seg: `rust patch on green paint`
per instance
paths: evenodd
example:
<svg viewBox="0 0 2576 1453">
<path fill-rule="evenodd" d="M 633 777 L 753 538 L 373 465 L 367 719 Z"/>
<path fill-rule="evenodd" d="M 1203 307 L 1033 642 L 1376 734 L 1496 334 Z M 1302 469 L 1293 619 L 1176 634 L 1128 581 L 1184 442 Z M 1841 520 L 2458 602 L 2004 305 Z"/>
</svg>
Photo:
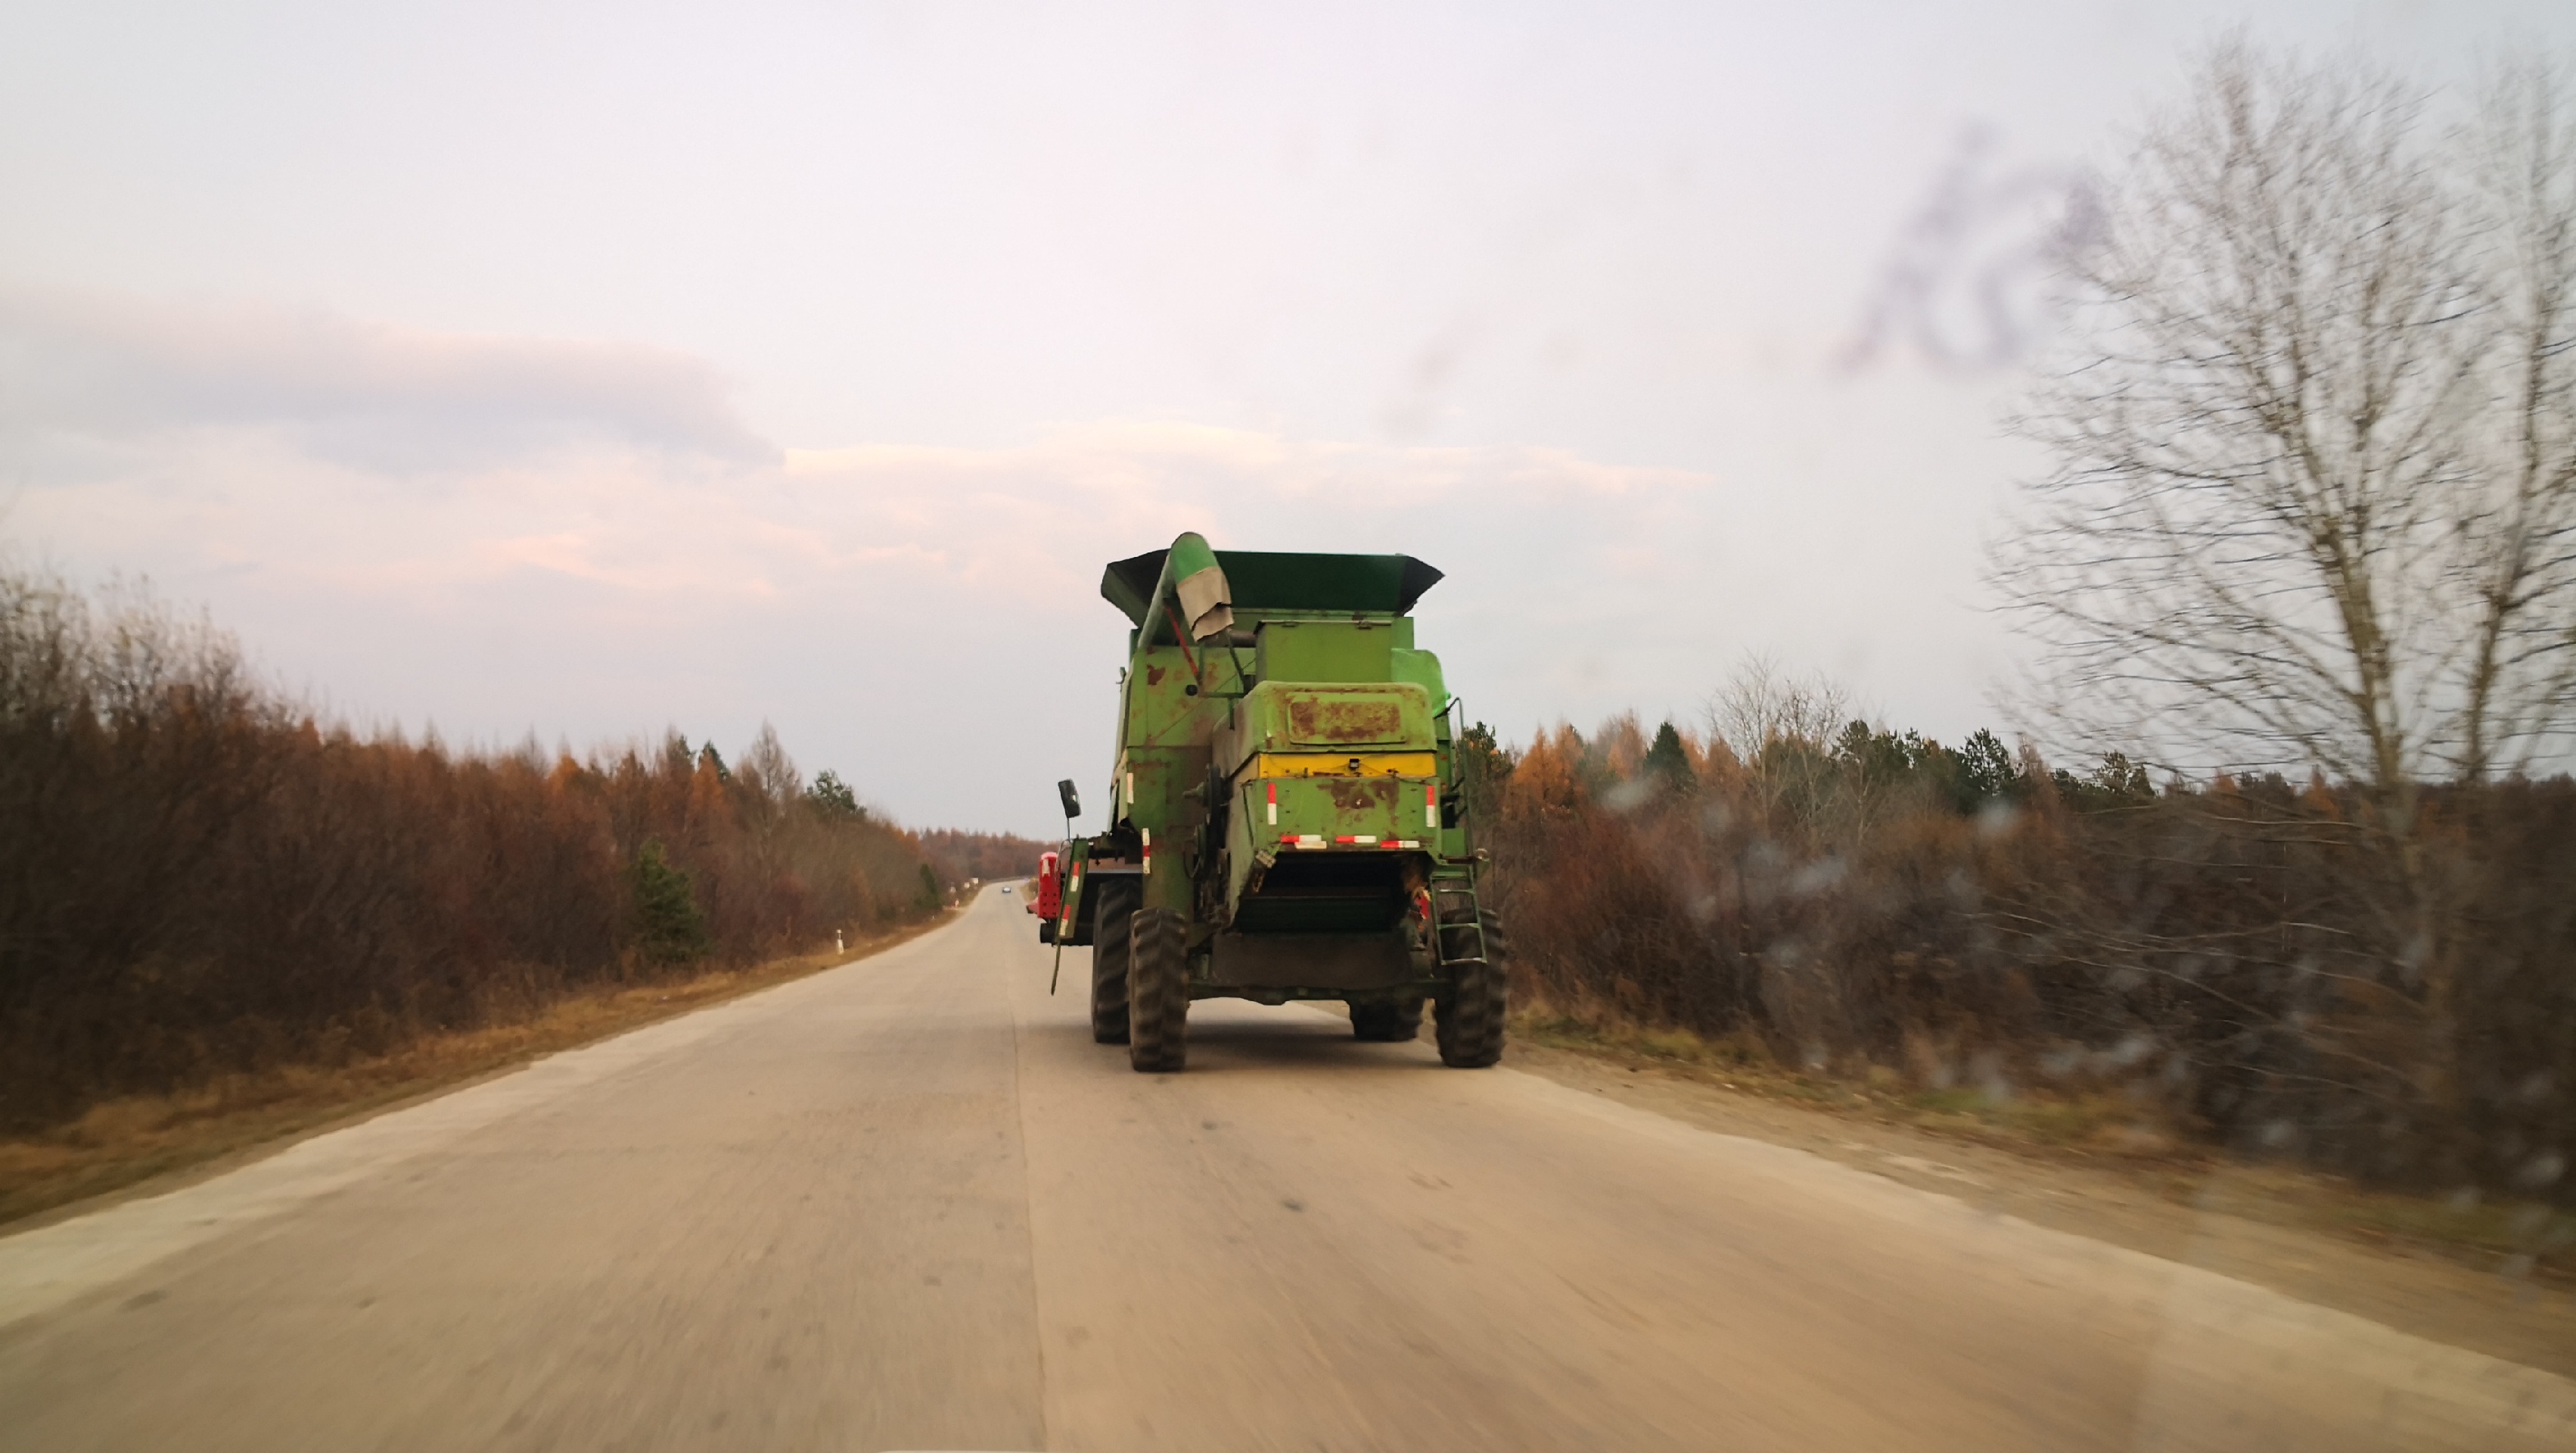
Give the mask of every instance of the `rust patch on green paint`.
<svg viewBox="0 0 2576 1453">
<path fill-rule="evenodd" d="M 1403 741 L 1404 735 L 1402 712 L 1398 702 L 1384 697 L 1334 695 L 1296 696 L 1287 703 L 1291 736 L 1299 744 L 1353 745 Z"/>
<path fill-rule="evenodd" d="M 1313 780 L 1325 783 L 1336 811 L 1344 813 L 1363 813 L 1382 812 L 1391 808 L 1395 798 L 1395 784 L 1388 779 L 1322 778 Z"/>
</svg>

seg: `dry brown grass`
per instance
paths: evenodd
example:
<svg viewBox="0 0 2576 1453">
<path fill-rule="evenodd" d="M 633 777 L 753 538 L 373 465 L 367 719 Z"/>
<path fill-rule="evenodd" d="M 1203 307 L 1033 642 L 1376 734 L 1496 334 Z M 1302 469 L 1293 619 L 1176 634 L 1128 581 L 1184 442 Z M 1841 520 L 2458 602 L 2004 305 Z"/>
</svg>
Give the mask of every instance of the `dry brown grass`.
<svg viewBox="0 0 2576 1453">
<path fill-rule="evenodd" d="M 210 1173 L 301 1138 L 530 1061 L 881 952 L 947 922 L 955 910 L 859 943 L 850 950 L 797 955 L 650 985 L 593 991 L 554 1001 L 523 1020 L 419 1039 L 391 1053 L 334 1066 L 294 1065 L 221 1077 L 177 1094 L 126 1097 L 105 1102 L 58 1130 L 0 1141 L 0 1223 L 20 1220 L 183 1172 Z"/>
<path fill-rule="evenodd" d="M 2344 1177 L 2283 1163 L 2246 1163 L 2165 1122 L 2157 1105 L 2096 1088 L 2022 1090 L 2000 1098 L 1972 1086 L 1926 1091 L 1885 1066 L 1850 1067 L 1850 1073 L 1808 1073 L 1781 1065 L 1758 1036 L 1748 1032 L 1715 1041 L 1683 1029 L 1641 1028 L 1609 1014 L 1571 1011 L 1541 1002 L 1515 1011 L 1511 1030 L 1517 1040 L 1622 1066 L 1651 1066 L 1657 1073 L 1824 1114 L 1861 1118 L 2012 1153 L 2030 1160 L 2113 1172 L 2150 1195 L 2271 1225 L 2299 1228 L 2369 1245 L 2415 1249 L 2472 1267 L 2576 1288 L 2576 1215 L 2534 1199 L 2472 1195 L 2425 1196 L 2368 1187 Z"/>
</svg>

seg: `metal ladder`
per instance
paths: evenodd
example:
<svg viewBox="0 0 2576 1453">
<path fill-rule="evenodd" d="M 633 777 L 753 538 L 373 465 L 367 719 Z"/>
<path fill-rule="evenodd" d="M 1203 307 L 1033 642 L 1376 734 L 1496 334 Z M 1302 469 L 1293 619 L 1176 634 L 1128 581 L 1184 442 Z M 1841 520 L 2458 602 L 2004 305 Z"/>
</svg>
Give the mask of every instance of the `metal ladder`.
<svg viewBox="0 0 2576 1453">
<path fill-rule="evenodd" d="M 1442 964 L 1488 961 L 1488 953 L 1476 891 L 1472 885 L 1464 887 L 1431 887 L 1434 938 Z M 1459 922 L 1450 922 L 1444 910 L 1463 903 L 1465 911 Z M 1453 943 L 1463 948 L 1472 942 L 1472 952 L 1452 952 Z"/>
</svg>

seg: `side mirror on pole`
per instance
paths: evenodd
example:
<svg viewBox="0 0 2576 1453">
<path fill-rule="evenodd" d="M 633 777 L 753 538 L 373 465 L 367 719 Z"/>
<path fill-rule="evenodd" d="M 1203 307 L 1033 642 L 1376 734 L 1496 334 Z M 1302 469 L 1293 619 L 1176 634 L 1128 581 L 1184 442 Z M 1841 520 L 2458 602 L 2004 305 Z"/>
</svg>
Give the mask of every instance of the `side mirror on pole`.
<svg viewBox="0 0 2576 1453">
<path fill-rule="evenodd" d="M 1075 783 L 1070 779 L 1059 780 L 1058 789 L 1064 815 L 1069 821 L 1080 816 L 1081 809 Z"/>
</svg>

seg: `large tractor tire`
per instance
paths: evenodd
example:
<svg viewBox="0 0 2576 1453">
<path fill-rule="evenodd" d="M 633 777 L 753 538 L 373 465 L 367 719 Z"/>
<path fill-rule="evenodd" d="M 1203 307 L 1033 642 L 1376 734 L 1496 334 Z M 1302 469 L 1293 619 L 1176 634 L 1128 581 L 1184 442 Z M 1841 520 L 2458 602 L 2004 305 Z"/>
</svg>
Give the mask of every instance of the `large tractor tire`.
<svg viewBox="0 0 2576 1453">
<path fill-rule="evenodd" d="M 1096 1044 L 1126 1044 L 1130 1037 L 1129 1001 L 1130 921 L 1142 892 L 1135 883 L 1111 880 L 1098 882 L 1092 966 L 1091 1023 Z"/>
<path fill-rule="evenodd" d="M 1350 1005 L 1354 1035 L 1359 1040 L 1373 1042 L 1408 1042 L 1418 1038 L 1424 1007 L 1422 1000 L 1414 999 L 1398 1002 L 1361 1002 Z"/>
<path fill-rule="evenodd" d="M 1136 912 L 1131 918 L 1132 965 L 1129 976 L 1130 1065 L 1139 1072 L 1177 1071 L 1184 1067 L 1189 993 L 1185 921 L 1176 911 L 1153 907 Z"/>
<path fill-rule="evenodd" d="M 1443 1064 L 1459 1068 L 1485 1068 L 1499 1062 L 1504 1045 L 1507 1004 L 1508 950 L 1499 917 L 1491 908 L 1480 912 L 1484 958 L 1453 958 L 1452 984 L 1436 1001 L 1435 1040 Z M 1476 934 L 1450 932 L 1444 923 L 1443 949 L 1471 950 Z"/>
</svg>

